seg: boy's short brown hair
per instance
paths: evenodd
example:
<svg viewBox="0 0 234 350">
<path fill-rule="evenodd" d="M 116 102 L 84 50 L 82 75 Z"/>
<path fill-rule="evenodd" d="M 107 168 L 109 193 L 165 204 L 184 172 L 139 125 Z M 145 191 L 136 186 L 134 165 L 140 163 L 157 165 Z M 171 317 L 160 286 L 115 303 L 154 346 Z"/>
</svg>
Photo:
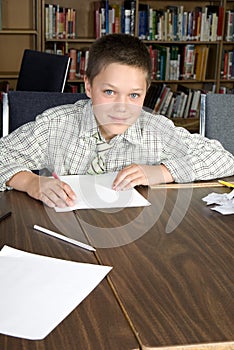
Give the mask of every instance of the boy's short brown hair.
<svg viewBox="0 0 234 350">
<path fill-rule="evenodd" d="M 100 72 L 104 67 L 112 63 L 118 63 L 139 68 L 146 72 L 147 77 L 146 79 L 147 83 L 147 87 L 149 87 L 151 80 L 151 70 L 152 72 L 151 60 L 148 48 L 141 40 L 136 37 L 126 34 L 109 34 L 102 37 L 96 40 L 91 46 L 89 52 L 89 56 L 88 63 L 86 71 L 86 75 L 92 85 L 93 80 Z"/>
</svg>

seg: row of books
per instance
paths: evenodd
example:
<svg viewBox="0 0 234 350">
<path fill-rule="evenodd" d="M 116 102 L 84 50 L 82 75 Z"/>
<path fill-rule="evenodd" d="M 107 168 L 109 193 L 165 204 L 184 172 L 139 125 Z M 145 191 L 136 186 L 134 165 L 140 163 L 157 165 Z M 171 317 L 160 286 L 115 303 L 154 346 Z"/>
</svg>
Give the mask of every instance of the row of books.
<svg viewBox="0 0 234 350">
<path fill-rule="evenodd" d="M 76 93 L 85 93 L 85 86 L 83 82 L 78 83 L 80 84 L 73 84 L 75 83 L 71 84 L 73 83 L 70 83 L 70 82 L 65 85 L 65 91 L 63 92 Z"/>
<path fill-rule="evenodd" d="M 46 39 L 75 39 L 76 35 L 75 26 L 76 28 L 76 10 L 73 8 L 69 8 L 63 7 L 59 5 L 45 4 L 45 35 Z"/>
<path fill-rule="evenodd" d="M 188 44 L 182 47 L 172 45 L 172 46 L 149 45 L 149 49 L 152 63 L 152 79 L 157 80 L 189 80 L 187 79 L 205 80 L 209 49 L 206 45 L 200 45 L 196 46 L 193 44 Z"/>
<path fill-rule="evenodd" d="M 149 45 L 149 49 L 152 62 L 152 79 L 155 80 L 173 81 L 184 80 L 191 80 L 204 81 L 206 77 L 207 64 L 208 60 L 209 48 L 205 45 L 200 45 L 196 46 L 192 44 L 187 44 L 182 48 L 178 46 L 173 46 L 169 47 L 156 45 Z M 69 80 L 82 79 L 87 65 L 89 53 L 89 47 L 81 49 L 74 49 L 76 48 L 69 49 L 69 55 L 72 59 L 71 61 L 69 77 Z M 234 79 L 234 50 L 223 50 L 222 64 L 221 69 L 221 79 L 228 79 L 226 80 Z"/>
<path fill-rule="evenodd" d="M 85 73 L 89 55 L 89 50 L 88 48 L 80 49 L 81 50 L 72 48 L 70 49 L 69 50 L 69 55 L 71 59 L 70 69 L 69 71 L 69 75 L 68 79 L 71 80 L 81 79 L 83 78 Z"/>
<path fill-rule="evenodd" d="M 220 94 L 234 94 L 234 88 L 229 88 L 225 86 L 220 86 L 219 91 Z"/>
<path fill-rule="evenodd" d="M 151 84 L 144 101 L 144 106 L 149 109 L 155 113 L 167 116 L 169 118 L 178 118 L 176 117 L 185 118 L 197 118 L 199 114 L 200 102 L 200 98 L 202 91 L 198 89 L 191 89 L 186 87 L 182 85 L 179 85 L 177 91 L 173 91 L 170 87 L 165 84 L 161 84 L 155 85 Z"/>
<path fill-rule="evenodd" d="M 158 10 L 154 9 L 148 4 L 140 4 L 138 12 L 138 36 L 143 39 L 147 40 L 182 41 L 190 40 L 203 41 L 214 41 L 222 39 L 222 29 L 224 17 L 224 10 L 222 6 L 211 5 L 202 7 L 197 7 L 192 11 L 186 11 L 183 6 L 170 6 L 163 10 Z M 95 34 L 97 38 L 106 34 L 120 32 L 135 35 L 136 0 L 124 0 L 123 5 L 117 4 L 109 4 L 109 0 L 94 1 L 95 29 Z M 46 39 L 72 39 L 76 38 L 76 9 L 63 7 L 59 5 L 45 4 L 45 33 Z M 227 41 L 234 41 L 234 12 L 229 9 L 226 13 L 225 30 L 224 39 Z"/>
<path fill-rule="evenodd" d="M 148 4 L 141 4 L 140 2 L 138 12 L 138 37 L 145 40 L 183 41 L 191 40 L 202 41 L 214 41 L 222 39 L 222 29 L 224 14 L 224 10 L 222 6 L 216 6 L 212 5 L 201 7 L 197 7 L 192 11 L 186 11 L 183 6 L 170 6 L 163 10 L 158 10 L 154 9 Z M 116 4 L 110 5 L 108 0 L 95 2 L 95 33 L 97 37 L 110 33 L 120 32 L 134 35 L 135 31 L 135 24 L 136 4 L 135 0 L 125 0 L 123 5 Z"/>
<path fill-rule="evenodd" d="M 143 39 L 153 40 L 176 41 L 184 41 L 188 40 L 203 41 L 214 41 L 222 39 L 222 28 L 224 17 L 224 7 L 212 5 L 201 7 L 197 7 L 192 11 L 188 11 L 184 9 L 184 6 L 169 6 L 165 9 L 161 10 L 156 10 L 152 8 L 147 4 L 139 4 L 139 37 Z"/>
<path fill-rule="evenodd" d="M 234 11 L 230 11 L 230 10 L 226 12 L 225 31 L 225 37 L 224 35 L 226 41 L 234 41 Z"/>
<path fill-rule="evenodd" d="M 221 70 L 221 79 L 225 79 L 229 80 L 230 79 L 234 79 L 234 50 L 226 50 L 224 49 L 222 53 Z"/>
<path fill-rule="evenodd" d="M 183 47 L 173 46 L 169 47 L 157 45 L 149 45 L 149 50 L 152 62 L 152 79 L 155 80 L 175 81 L 180 80 L 205 80 L 206 76 L 206 70 L 208 58 L 209 47 L 202 45 L 196 46 L 192 44 L 188 44 Z M 71 61 L 69 79 L 71 80 L 83 78 L 85 70 L 87 65 L 89 53 L 89 47 L 80 49 L 71 48 L 68 53 L 72 60 Z"/>
<path fill-rule="evenodd" d="M 95 1 L 94 4 L 95 28 L 95 32 L 96 38 L 100 37 L 107 34 L 118 33 L 123 33 L 133 35 L 135 35 L 135 29 L 136 7 L 136 0 L 124 0 L 123 5 L 118 4 L 118 3 L 110 5 L 109 0 L 104 0 L 102 1 Z"/>
</svg>

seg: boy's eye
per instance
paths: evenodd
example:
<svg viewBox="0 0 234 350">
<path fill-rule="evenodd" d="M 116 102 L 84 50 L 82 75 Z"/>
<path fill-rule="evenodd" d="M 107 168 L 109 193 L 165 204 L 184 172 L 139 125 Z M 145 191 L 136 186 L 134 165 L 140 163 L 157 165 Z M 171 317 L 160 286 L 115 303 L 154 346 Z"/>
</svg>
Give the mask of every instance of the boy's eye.
<svg viewBox="0 0 234 350">
<path fill-rule="evenodd" d="M 104 93 L 108 95 L 109 95 L 109 96 L 114 94 L 113 90 L 108 89 L 110 90 L 105 90 Z"/>
<path fill-rule="evenodd" d="M 139 94 L 135 93 L 131 93 L 131 95 L 130 95 L 132 99 L 135 99 L 139 97 Z"/>
</svg>

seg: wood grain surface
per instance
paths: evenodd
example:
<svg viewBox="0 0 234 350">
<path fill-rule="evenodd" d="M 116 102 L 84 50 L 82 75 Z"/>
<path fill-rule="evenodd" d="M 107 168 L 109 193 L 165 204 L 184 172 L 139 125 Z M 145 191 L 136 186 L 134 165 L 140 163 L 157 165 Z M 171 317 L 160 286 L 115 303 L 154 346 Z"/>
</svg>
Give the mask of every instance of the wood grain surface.
<svg viewBox="0 0 234 350">
<path fill-rule="evenodd" d="M 97 252 L 97 257 L 101 263 L 113 266 L 113 272 L 109 277 L 113 288 L 117 294 L 143 348 L 154 347 L 159 349 L 172 346 L 187 346 L 193 344 L 194 349 L 199 349 L 198 344 L 234 341 L 234 304 L 233 300 L 234 290 L 233 258 L 234 236 L 234 215 L 224 216 L 209 209 L 201 199 L 213 190 L 209 188 L 197 188 L 195 189 L 171 189 L 143 190 L 151 203 L 151 207 L 132 209 L 127 208 L 115 213 L 87 210 L 75 212 L 91 243 L 98 247 Z M 230 190 L 223 187 L 214 190 L 222 193 Z"/>
<path fill-rule="evenodd" d="M 0 334 L 0 350 L 6 350 L 96 350 L 110 349 L 117 350 L 139 348 L 137 340 L 118 303 L 108 283 L 106 277 L 75 310 L 62 321 L 45 339 L 38 341 L 26 340 Z M 34 230 L 32 225 L 36 224 L 61 233 L 68 233 L 74 237 L 86 243 L 87 241 L 74 214 L 75 213 L 55 213 L 54 210 L 46 208 L 39 202 L 30 198 L 26 194 L 13 191 L 0 193 L 0 208 L 9 208 L 12 212 L 11 216 L 3 220 L 0 224 L 0 249 L 5 245 L 37 254 L 68 260 L 87 263 L 98 264 L 98 261 L 93 253 Z"/>
</svg>

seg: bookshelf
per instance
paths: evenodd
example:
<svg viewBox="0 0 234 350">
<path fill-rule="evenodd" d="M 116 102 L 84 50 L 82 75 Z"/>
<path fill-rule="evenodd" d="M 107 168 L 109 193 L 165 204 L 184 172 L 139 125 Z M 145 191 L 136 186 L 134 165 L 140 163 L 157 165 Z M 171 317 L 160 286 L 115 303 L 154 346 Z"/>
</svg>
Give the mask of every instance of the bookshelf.
<svg viewBox="0 0 234 350">
<path fill-rule="evenodd" d="M 107 1 L 81 0 L 39 0 L 35 1 L 23 0 L 19 4 L 18 0 L 0 0 L 2 4 L 2 29 L 0 33 L 0 49 L 11 53 L 1 58 L 0 65 L 0 78 L 17 79 L 17 73 L 23 49 L 28 47 L 61 54 L 69 54 L 76 51 L 78 55 L 85 55 L 92 43 L 103 30 L 107 33 L 109 28 L 118 28 L 122 32 L 126 30 L 142 38 L 152 52 L 160 47 L 168 62 L 172 61 L 171 56 L 180 54 L 180 59 L 177 63 L 177 73 L 169 73 L 176 61 L 164 71 L 164 75 L 153 75 L 152 85 L 156 86 L 166 84 L 175 94 L 181 85 L 188 90 L 198 90 L 225 93 L 233 93 L 234 85 L 234 47 L 234 27 L 229 24 L 234 22 L 234 0 L 200 1 L 184 0 L 180 1 L 168 0 L 108 0 L 111 11 L 108 18 L 109 26 L 115 10 L 114 22 L 111 27 L 103 27 L 102 19 Z M 60 37 L 55 34 L 48 35 L 48 21 L 45 9 L 49 6 L 55 11 L 57 6 L 68 9 L 73 9 L 75 13 L 75 21 L 72 31 L 73 35 Z M 182 125 L 193 131 L 198 129 L 199 124 L 198 119 L 176 117 L 172 120 L 178 125 Z M 68 85 L 75 91 L 83 91 L 82 74 L 78 73 L 68 80 Z M 210 25 L 210 31 L 202 30 L 202 15 L 207 18 Z M 177 24 L 182 19 L 187 21 L 186 32 L 182 31 L 182 27 Z M 141 23 L 144 16 L 149 19 L 148 31 L 144 32 L 146 25 Z M 193 67 L 185 59 L 186 55 L 193 58 Z M 11 21 L 7 20 L 6 11 L 13 14 Z M 224 66 L 224 60 L 226 65 L 226 73 L 229 66 L 230 73 L 225 75 Z M 17 15 L 25 7 L 25 12 L 22 17 Z M 196 17 L 200 10 L 199 23 Z M 17 23 L 17 28 L 13 27 L 11 23 Z M 176 9 L 178 17 L 173 17 Z M 55 27 L 55 18 L 51 25 Z M 159 24 L 154 27 L 155 20 Z M 202 63 L 198 63 L 198 56 Z M 194 24 L 189 26 L 188 21 Z M 12 12 L 15 5 L 15 13 Z M 230 16 L 230 23 L 227 22 Z"/>
<path fill-rule="evenodd" d="M 35 0 L 23 0 L 19 1 L 15 0 L 0 0 L 1 11 L 0 28 L 0 81 L 9 81 L 10 88 L 14 89 L 16 85 L 17 80 L 24 49 L 28 48 L 37 50 L 41 50 L 41 7 L 39 2 Z"/>
</svg>

